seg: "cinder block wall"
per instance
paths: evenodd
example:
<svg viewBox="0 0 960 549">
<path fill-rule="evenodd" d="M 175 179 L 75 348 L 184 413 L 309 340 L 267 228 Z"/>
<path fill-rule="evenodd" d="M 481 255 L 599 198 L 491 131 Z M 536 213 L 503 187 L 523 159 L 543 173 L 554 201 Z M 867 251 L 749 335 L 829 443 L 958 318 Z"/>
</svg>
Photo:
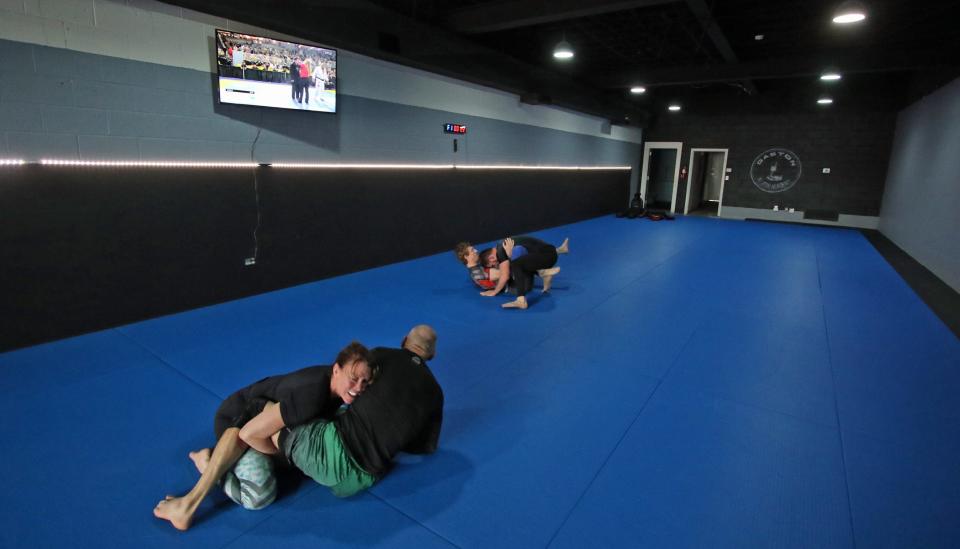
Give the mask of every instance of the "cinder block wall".
<svg viewBox="0 0 960 549">
<path fill-rule="evenodd" d="M 641 130 L 614 126 L 609 135 L 602 132 L 603 119 L 555 108 L 520 104 L 517 96 L 340 50 L 338 68 L 338 115 L 218 105 L 215 96 L 213 45 L 215 27 L 304 41 L 254 27 L 147 0 L 38 0 L 0 2 L 0 156 L 36 159 L 48 157 L 93 159 L 97 158 L 288 161 L 356 161 L 592 165 L 603 164 L 638 165 Z M 444 122 L 467 124 L 469 134 L 458 137 L 458 153 L 453 151 L 452 137 L 441 132 Z"/>
</svg>

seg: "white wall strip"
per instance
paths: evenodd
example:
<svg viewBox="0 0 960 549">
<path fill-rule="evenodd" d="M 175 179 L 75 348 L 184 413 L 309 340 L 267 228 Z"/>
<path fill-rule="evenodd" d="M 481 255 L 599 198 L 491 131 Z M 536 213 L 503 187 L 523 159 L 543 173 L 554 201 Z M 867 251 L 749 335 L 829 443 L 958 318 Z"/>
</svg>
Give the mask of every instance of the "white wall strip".
<svg viewBox="0 0 960 549">
<path fill-rule="evenodd" d="M 69 166 L 92 167 L 147 167 L 170 168 L 251 168 L 259 166 L 259 164 L 249 162 L 245 163 L 233 162 L 199 162 L 157 161 L 110 161 L 42 159 L 39 164 L 49 166 Z"/>
<path fill-rule="evenodd" d="M 629 166 L 590 166 L 484 165 L 426 164 L 390 164 L 368 163 L 269 163 L 233 162 L 151 161 L 97 160 L 43 159 L 37 163 L 46 166 L 106 167 L 144 167 L 167 168 L 254 168 L 259 166 L 283 169 L 399 169 L 429 170 L 446 169 L 479 170 L 591 170 L 628 171 L 633 169 Z M 23 160 L 0 160 L 0 165 L 25 165 L 30 163 Z"/>
</svg>

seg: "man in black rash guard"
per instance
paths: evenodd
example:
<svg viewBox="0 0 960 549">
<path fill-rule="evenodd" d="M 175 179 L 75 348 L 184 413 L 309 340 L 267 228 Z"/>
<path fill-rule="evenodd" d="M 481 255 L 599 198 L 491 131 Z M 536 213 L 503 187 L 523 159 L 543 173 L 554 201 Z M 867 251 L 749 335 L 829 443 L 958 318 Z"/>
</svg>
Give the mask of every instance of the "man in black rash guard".
<svg viewBox="0 0 960 549">
<path fill-rule="evenodd" d="M 496 296 L 506 285 L 506 280 L 512 280 L 517 296 L 517 300 L 501 305 L 505 308 L 527 309 L 528 305 L 525 295 L 533 288 L 533 277 L 539 274 L 543 280 L 543 292 L 549 292 L 552 283 L 552 279 L 560 270 L 556 265 L 558 253 L 567 253 L 569 249 L 569 239 L 565 239 L 561 246 L 556 247 L 541 240 L 530 236 L 518 236 L 514 238 L 507 238 L 493 249 L 482 252 L 480 260 L 484 267 L 498 268 L 500 272 L 496 287 L 480 294 L 486 296 Z"/>
<path fill-rule="evenodd" d="M 370 487 L 390 470 L 393 458 L 400 452 L 422 454 L 434 452 L 437 448 L 442 421 L 444 399 L 442 390 L 425 362 L 435 356 L 436 332 L 428 325 L 419 325 L 410 330 L 399 349 L 377 348 L 371 351 L 377 372 L 376 382 L 332 421 L 317 420 L 302 426 L 283 430 L 272 438 L 274 443 L 293 465 L 340 497 L 346 497 Z"/>
<path fill-rule="evenodd" d="M 283 428 L 304 424 L 316 418 L 332 419 L 341 405 L 350 403 L 366 389 L 373 377 L 371 353 L 357 341 L 340 351 L 333 366 L 311 366 L 288 374 L 268 377 L 234 393 L 223 402 L 217 411 L 214 421 L 217 443 L 214 449 L 206 448 L 189 453 L 201 476 L 195 486 L 182 497 L 168 496 L 155 506 L 154 515 L 169 522 L 180 531 L 190 527 L 197 508 L 214 486 L 222 480 L 227 496 L 247 509 L 259 509 L 271 503 L 276 495 L 276 486 L 270 454 L 277 453 L 271 438 Z"/>
</svg>

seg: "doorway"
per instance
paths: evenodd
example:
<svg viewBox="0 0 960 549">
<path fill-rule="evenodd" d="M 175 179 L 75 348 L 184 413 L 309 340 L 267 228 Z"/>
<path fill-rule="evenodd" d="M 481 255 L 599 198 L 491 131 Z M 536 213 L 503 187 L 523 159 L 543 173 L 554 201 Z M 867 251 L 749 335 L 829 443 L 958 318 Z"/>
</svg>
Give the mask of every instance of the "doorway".
<svg viewBox="0 0 960 549">
<path fill-rule="evenodd" d="M 726 166 L 728 149 L 709 149 L 695 148 L 690 151 L 689 175 L 686 185 L 684 214 L 712 217 L 719 217 L 722 209 L 722 199 L 726 178 Z"/>
<path fill-rule="evenodd" d="M 644 145 L 644 156 L 641 177 L 641 187 L 640 191 L 647 208 L 658 210 L 667 210 L 676 213 L 677 183 L 679 177 L 682 142 L 649 142 Z"/>
</svg>

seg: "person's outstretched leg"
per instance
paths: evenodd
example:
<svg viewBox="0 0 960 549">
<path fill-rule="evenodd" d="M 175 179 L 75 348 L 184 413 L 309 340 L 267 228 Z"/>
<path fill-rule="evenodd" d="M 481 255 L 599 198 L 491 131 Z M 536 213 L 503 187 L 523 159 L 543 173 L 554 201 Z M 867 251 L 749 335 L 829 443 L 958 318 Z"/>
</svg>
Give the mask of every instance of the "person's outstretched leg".
<svg viewBox="0 0 960 549">
<path fill-rule="evenodd" d="M 560 246 L 556 247 L 556 251 L 558 254 L 562 254 L 569 253 L 569 238 L 565 238 L 563 242 Z"/>
<path fill-rule="evenodd" d="M 185 495 L 180 497 L 168 496 L 157 504 L 153 512 L 156 517 L 170 521 L 173 526 L 180 530 L 187 530 L 190 526 L 197 508 L 215 484 L 227 471 L 231 469 L 248 447 L 239 437 L 240 428 L 232 427 L 225 430 L 214 449 L 196 485 Z"/>
</svg>

